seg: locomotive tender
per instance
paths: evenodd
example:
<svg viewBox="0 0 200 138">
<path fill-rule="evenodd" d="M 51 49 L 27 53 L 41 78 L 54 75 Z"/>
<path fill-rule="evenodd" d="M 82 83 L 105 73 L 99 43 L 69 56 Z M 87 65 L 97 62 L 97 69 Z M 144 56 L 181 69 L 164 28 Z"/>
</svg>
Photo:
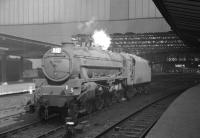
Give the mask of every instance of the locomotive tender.
<svg viewBox="0 0 200 138">
<path fill-rule="evenodd" d="M 102 50 L 95 47 L 77 47 L 72 44 L 65 44 L 62 48 L 58 47 L 51 49 L 45 53 L 42 62 L 42 68 L 46 78 L 37 88 L 34 94 L 34 99 L 30 106 L 34 107 L 38 111 L 41 118 L 46 120 L 50 114 L 56 112 L 63 116 L 70 116 L 75 119 L 79 113 L 84 112 L 90 113 L 95 110 L 99 110 L 105 106 L 109 105 L 113 101 L 119 101 L 126 98 L 127 99 L 134 95 L 138 91 L 140 92 L 145 91 L 147 84 L 151 82 L 151 69 L 149 65 L 148 61 L 142 58 L 131 54 L 123 53 L 116 53 L 109 51 Z M 136 88 L 135 90 L 128 90 L 129 87 Z"/>
</svg>

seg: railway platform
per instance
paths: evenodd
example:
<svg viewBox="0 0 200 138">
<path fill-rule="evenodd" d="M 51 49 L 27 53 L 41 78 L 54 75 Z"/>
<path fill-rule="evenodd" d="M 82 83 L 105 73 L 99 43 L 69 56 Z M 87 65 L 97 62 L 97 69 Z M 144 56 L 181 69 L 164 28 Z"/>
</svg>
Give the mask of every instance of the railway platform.
<svg viewBox="0 0 200 138">
<path fill-rule="evenodd" d="M 11 94 L 14 94 L 27 92 L 31 92 L 35 90 L 35 84 L 31 82 L 17 82 L 15 83 L 1 84 L 0 87 L 0 96 Z"/>
<path fill-rule="evenodd" d="M 145 137 L 147 138 L 196 138 L 200 137 L 200 99 L 200 84 L 197 85 L 187 90 L 182 94 L 171 104 L 158 121 Z"/>
</svg>

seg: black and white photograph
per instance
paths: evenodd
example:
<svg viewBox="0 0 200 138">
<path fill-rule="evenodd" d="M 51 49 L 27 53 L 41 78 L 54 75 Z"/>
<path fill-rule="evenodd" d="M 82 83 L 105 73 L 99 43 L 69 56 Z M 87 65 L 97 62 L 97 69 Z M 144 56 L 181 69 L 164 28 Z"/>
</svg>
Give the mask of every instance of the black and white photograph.
<svg viewBox="0 0 200 138">
<path fill-rule="evenodd" d="M 0 138 L 200 138 L 200 0 L 195 0 L 0 0 Z"/>
</svg>

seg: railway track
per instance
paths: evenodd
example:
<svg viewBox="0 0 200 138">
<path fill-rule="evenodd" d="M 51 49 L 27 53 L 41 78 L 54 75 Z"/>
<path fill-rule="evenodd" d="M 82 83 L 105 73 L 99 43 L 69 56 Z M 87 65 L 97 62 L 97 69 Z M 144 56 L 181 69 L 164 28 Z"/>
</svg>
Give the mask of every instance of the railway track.
<svg viewBox="0 0 200 138">
<path fill-rule="evenodd" d="M 178 94 L 174 95 L 173 93 L 172 95 L 163 97 L 158 99 L 150 104 L 148 104 L 140 109 L 139 109 L 131 115 L 121 120 L 105 130 L 102 131 L 95 136 L 93 136 L 97 138 L 104 137 L 108 138 L 112 137 L 119 138 L 128 137 L 141 135 L 141 136 L 145 134 L 152 126 L 157 120 L 163 112 L 172 101 Z M 33 138 L 56 137 L 60 138 L 64 136 L 65 129 L 65 127 L 62 123 L 58 124 L 58 120 L 57 122 L 48 123 L 50 122 L 44 123 L 39 122 L 41 121 L 37 121 L 14 129 L 6 132 L 0 133 L 0 137 L 7 138 L 13 138 L 11 137 L 20 138 L 28 138 L 26 137 Z M 97 112 L 101 112 L 105 109 L 98 111 L 88 115 L 81 117 L 80 120 L 86 120 L 91 117 L 99 113 Z M 161 103 L 165 100 L 164 104 Z M 128 123 L 125 122 L 129 119 Z M 143 113 L 145 115 L 140 115 Z M 122 124 L 126 124 L 125 126 Z"/>
<path fill-rule="evenodd" d="M 166 110 L 169 105 L 179 94 L 173 94 L 155 101 L 152 103 L 142 108 L 136 112 L 119 121 L 108 128 L 104 130 L 95 136 L 95 138 L 143 138 L 145 135 L 152 127 L 157 121 L 165 110 Z"/>
<path fill-rule="evenodd" d="M 52 132 L 59 129 L 57 128 L 62 126 L 58 121 L 54 122 L 56 117 L 56 115 L 52 115 L 50 121 L 46 122 L 44 122 L 40 120 L 36 120 L 32 122 L 28 123 L 24 125 L 21 125 L 17 127 L 11 129 L 7 131 L 1 132 L 0 134 L 0 138 L 25 138 L 29 137 L 34 138 L 39 138 L 51 133 L 52 130 Z M 58 129 L 55 129 L 56 128 Z"/>
<path fill-rule="evenodd" d="M 0 137 L 3 138 L 28 138 L 26 137 L 33 138 L 39 138 L 46 137 L 51 134 L 59 130 L 60 129 L 62 129 L 63 125 L 62 125 L 57 122 L 46 123 L 43 122 L 43 123 L 40 121 L 35 121 L 37 122 L 33 122 L 29 124 L 27 124 L 23 126 L 21 126 L 12 130 L 7 131 L 2 133 L 0 133 Z"/>
<path fill-rule="evenodd" d="M 138 110 L 132 114 L 114 124 L 108 128 L 105 129 L 100 132 L 93 137 L 97 138 L 143 138 L 143 137 L 148 131 L 156 122 L 164 111 L 165 111 L 168 106 L 180 93 L 178 95 L 177 93 L 171 95 L 160 98 L 150 104 L 147 105 Z M 4 136 L 14 137 L 17 138 L 40 138 L 51 137 L 62 138 L 64 135 L 65 130 L 65 126 L 60 123 L 51 121 L 53 122 L 49 123 L 45 123 L 43 124 L 40 122 L 34 122 L 37 124 L 30 124 L 22 128 L 19 128 L 19 130 L 14 130 L 14 132 L 8 132 L 6 136 L 5 133 Z M 98 113 L 98 111 L 94 113 L 80 118 L 80 120 L 84 120 Z M 0 134 L 0 138 L 1 136 L 3 134 Z"/>
<path fill-rule="evenodd" d="M 1 116 L 0 119 L 0 127 L 4 127 L 9 124 L 13 124 L 11 123 L 15 122 L 16 118 L 18 118 L 26 113 L 27 112 L 19 112 L 21 113 L 9 114 L 11 115 Z"/>
<path fill-rule="evenodd" d="M 163 97 L 160 98 L 148 104 L 122 120 L 121 120 L 105 130 L 99 133 L 96 133 L 96 135 L 90 136 L 84 135 L 84 137 L 83 138 L 129 138 L 135 138 L 133 134 L 135 133 L 136 138 L 143 138 L 139 136 L 144 136 L 148 131 L 155 123 L 166 109 L 171 102 L 181 93 L 179 92 L 174 94 Z M 39 138 L 50 136 L 48 137 L 55 138 L 63 138 L 64 136 L 65 131 L 64 126 L 63 126 L 56 130 L 57 131 L 54 130 L 47 135 L 43 135 L 42 137 Z M 82 117 L 81 120 L 88 120 L 88 117 L 91 117 L 96 115 L 98 111 L 94 113 L 89 115 L 89 116 Z M 130 117 L 130 122 L 128 122 L 128 125 L 125 121 L 129 119 Z M 81 137 L 78 135 L 76 133 L 74 137 Z M 130 129 L 130 127 L 135 127 L 132 129 Z M 124 126 L 120 125 L 122 124 L 126 126 Z M 125 133 L 127 133 L 129 134 L 125 134 Z"/>
<path fill-rule="evenodd" d="M 15 108 L 17 109 L 13 108 L 8 109 L 10 108 L 3 110 L 0 111 L 0 127 L 5 126 L 13 121 L 17 118 L 21 116 L 26 114 L 26 113 L 23 109 L 19 108 Z"/>
<path fill-rule="evenodd" d="M 29 123 L 28 124 L 17 127 L 7 131 L 3 132 L 0 133 L 0 137 L 3 138 L 9 138 L 13 135 L 22 131 L 29 129 L 31 127 L 40 123 L 40 121 L 37 121 Z"/>
<path fill-rule="evenodd" d="M 38 121 L 40 120 L 31 123 L 25 124 L 27 125 L 20 126 L 10 130 L 0 133 L 0 138 L 28 138 L 26 137 L 33 138 L 40 138 L 49 137 L 47 136 L 52 135 L 57 132 L 61 130 L 62 131 L 64 130 L 65 126 L 58 121 L 60 119 L 56 118 L 56 114 L 49 118 L 53 118 L 49 120 L 51 121 L 46 122 Z M 98 114 L 99 111 L 97 111 L 91 114 L 86 115 L 80 118 L 79 117 L 79 121 L 85 120 L 86 119 L 96 114 Z M 55 120 L 53 120 L 54 118 L 55 116 Z M 62 136 L 64 135 L 59 135 Z"/>
</svg>

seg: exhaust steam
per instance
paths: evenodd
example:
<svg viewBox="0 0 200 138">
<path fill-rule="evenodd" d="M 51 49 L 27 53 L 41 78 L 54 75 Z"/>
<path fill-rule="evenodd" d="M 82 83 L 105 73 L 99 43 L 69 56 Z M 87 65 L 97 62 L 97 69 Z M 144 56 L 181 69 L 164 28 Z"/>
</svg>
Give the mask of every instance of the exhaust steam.
<svg viewBox="0 0 200 138">
<path fill-rule="evenodd" d="M 94 45 L 96 46 L 100 46 L 103 50 L 107 50 L 109 47 L 111 43 L 111 39 L 109 35 L 107 34 L 106 33 L 104 30 L 95 30 L 92 36 Z"/>
</svg>

